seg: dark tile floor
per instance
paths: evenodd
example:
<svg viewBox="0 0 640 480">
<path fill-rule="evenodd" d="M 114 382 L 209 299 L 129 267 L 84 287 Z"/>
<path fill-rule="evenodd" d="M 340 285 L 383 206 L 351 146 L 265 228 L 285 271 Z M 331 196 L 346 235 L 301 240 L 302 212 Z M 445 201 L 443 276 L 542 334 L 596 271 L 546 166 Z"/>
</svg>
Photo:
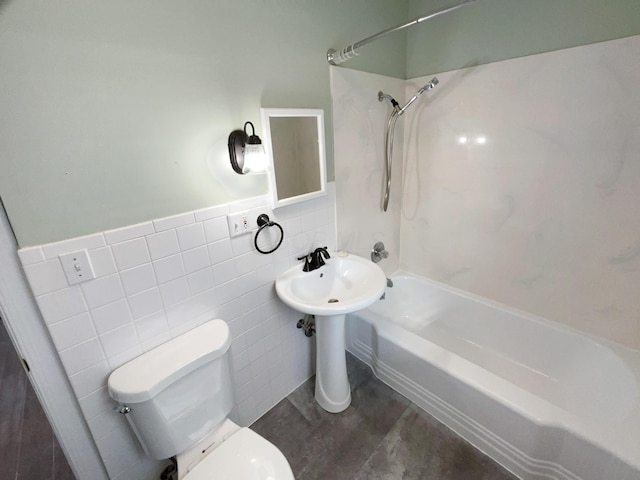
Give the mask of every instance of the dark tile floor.
<svg viewBox="0 0 640 480">
<path fill-rule="evenodd" d="M 329 414 L 316 405 L 313 395 L 315 377 L 310 379 L 252 425 L 252 429 L 275 444 L 287 458 L 297 480 L 513 480 L 517 478 L 477 450 L 409 401 L 376 378 L 368 366 L 348 354 L 347 358 L 352 394 L 352 405 L 340 414 Z"/>
<path fill-rule="evenodd" d="M 48 421 L 9 338 L 4 326 L 0 320 L 0 466 L 0 480 L 74 480 L 74 476 L 55 437 Z"/>
</svg>

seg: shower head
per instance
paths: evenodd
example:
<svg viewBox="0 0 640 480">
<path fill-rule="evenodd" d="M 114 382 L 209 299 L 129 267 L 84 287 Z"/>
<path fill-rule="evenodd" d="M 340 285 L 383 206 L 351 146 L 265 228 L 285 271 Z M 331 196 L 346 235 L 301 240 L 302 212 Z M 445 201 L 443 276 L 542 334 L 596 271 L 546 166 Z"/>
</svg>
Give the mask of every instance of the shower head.
<svg viewBox="0 0 640 480">
<path fill-rule="evenodd" d="M 409 106 L 419 97 L 425 92 L 435 87 L 440 81 L 435 77 L 428 82 L 420 89 L 416 93 L 399 111 L 397 114 L 402 115 Z"/>
</svg>

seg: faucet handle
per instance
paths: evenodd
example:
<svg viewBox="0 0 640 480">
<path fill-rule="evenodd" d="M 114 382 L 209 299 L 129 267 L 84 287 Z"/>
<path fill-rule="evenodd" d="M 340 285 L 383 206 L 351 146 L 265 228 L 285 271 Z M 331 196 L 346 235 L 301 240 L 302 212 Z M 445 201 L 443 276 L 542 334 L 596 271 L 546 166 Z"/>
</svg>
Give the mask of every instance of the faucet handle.
<svg viewBox="0 0 640 480">
<path fill-rule="evenodd" d="M 304 262 L 303 271 L 306 272 L 310 271 L 310 260 L 311 254 L 308 254 L 301 257 L 298 257 L 297 260 L 304 260 Z"/>
<path fill-rule="evenodd" d="M 375 263 L 380 262 L 384 257 L 384 259 L 388 258 L 389 254 L 385 247 L 383 242 L 377 242 L 374 246 L 371 252 L 371 260 Z"/>
</svg>

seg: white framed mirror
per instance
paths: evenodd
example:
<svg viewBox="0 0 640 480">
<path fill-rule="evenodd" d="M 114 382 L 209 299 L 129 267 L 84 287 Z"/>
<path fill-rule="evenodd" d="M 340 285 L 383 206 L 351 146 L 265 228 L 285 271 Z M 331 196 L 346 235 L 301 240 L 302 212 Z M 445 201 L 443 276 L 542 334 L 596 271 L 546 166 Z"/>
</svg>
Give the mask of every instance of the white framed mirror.
<svg viewBox="0 0 640 480">
<path fill-rule="evenodd" d="M 323 109 L 266 108 L 262 108 L 261 113 L 264 132 L 263 139 L 269 163 L 269 182 L 275 208 L 314 198 L 326 194 L 326 171 L 324 119 Z"/>
</svg>

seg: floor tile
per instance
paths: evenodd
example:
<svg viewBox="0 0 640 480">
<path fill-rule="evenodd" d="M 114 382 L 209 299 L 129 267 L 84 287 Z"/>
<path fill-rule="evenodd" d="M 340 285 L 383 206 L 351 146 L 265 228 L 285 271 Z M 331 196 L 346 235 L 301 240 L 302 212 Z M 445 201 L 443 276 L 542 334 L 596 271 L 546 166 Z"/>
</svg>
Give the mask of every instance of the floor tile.
<svg viewBox="0 0 640 480">
<path fill-rule="evenodd" d="M 255 432 L 261 435 L 278 447 L 288 460 L 294 472 L 300 471 L 308 464 L 308 459 L 300 445 L 305 442 L 310 438 L 314 431 L 314 427 L 286 397 L 251 426 Z"/>
<path fill-rule="evenodd" d="M 47 418 L 31 385 L 7 333 L 4 325 L 0 320 L 0 463 L 4 466 L 0 478 L 7 478 L 13 480 L 74 480 L 74 476 L 52 430 Z"/>
<path fill-rule="evenodd" d="M 348 354 L 347 359 L 349 377 L 352 389 L 352 404 L 343 412 L 335 414 L 326 413 L 314 400 L 315 378 L 311 378 L 254 424 L 252 428 L 280 448 L 291 464 L 295 477 L 301 480 L 517 480 L 512 475 L 408 400 L 377 379 L 369 367 Z"/>
</svg>

